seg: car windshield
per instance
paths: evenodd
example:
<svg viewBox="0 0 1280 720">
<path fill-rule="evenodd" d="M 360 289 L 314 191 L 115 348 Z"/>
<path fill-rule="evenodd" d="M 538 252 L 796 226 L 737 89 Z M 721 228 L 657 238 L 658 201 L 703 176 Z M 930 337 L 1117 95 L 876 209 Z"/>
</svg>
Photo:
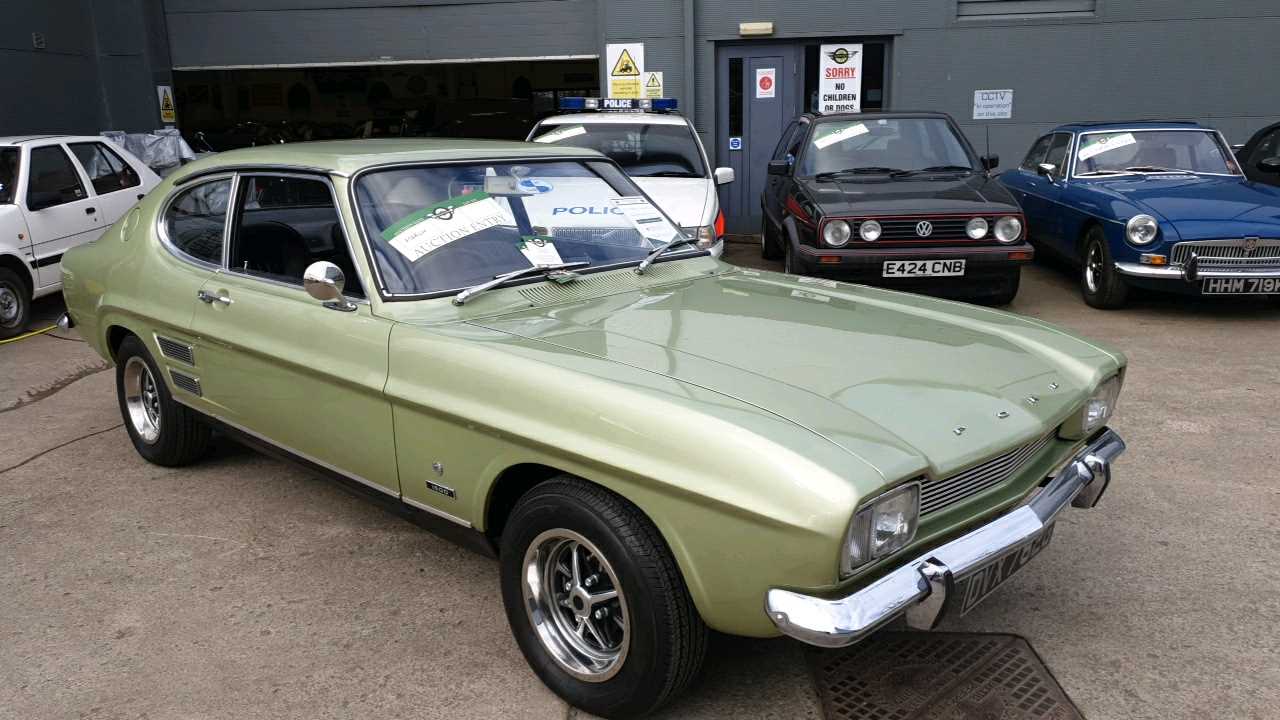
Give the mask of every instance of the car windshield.
<svg viewBox="0 0 1280 720">
<path fill-rule="evenodd" d="M 884 174 L 894 171 L 908 171 L 941 168 L 951 169 L 974 168 L 973 161 L 965 145 L 949 122 L 941 118 L 869 118 L 853 120 L 824 120 L 816 124 L 808 144 L 801 153 L 801 162 L 796 174 L 805 176 L 859 169 L 873 169 Z"/>
<path fill-rule="evenodd" d="M 693 134 L 687 124 L 655 124 L 602 122 L 543 125 L 535 133 L 532 140 L 539 143 L 566 145 L 597 150 L 616 162 L 632 177 L 706 177 L 706 170 Z"/>
<path fill-rule="evenodd" d="M 1074 173 L 1078 175 L 1174 171 L 1219 174 L 1237 174 L 1237 166 L 1214 132 L 1202 130 L 1162 130 L 1140 131 L 1127 130 L 1118 132 L 1086 133 L 1081 136 Z"/>
<path fill-rule="evenodd" d="M 19 156 L 18 148 L 0 148 L 0 204 L 12 204 L 18 176 Z"/>
<path fill-rule="evenodd" d="M 679 230 L 625 175 L 609 162 L 530 161 L 394 168 L 370 172 L 359 177 L 355 190 L 360 216 L 384 290 L 390 294 L 411 295 L 442 293 L 483 283 L 500 274 L 537 265 L 584 262 L 594 267 L 640 262 L 652 249 L 684 237 Z"/>
</svg>

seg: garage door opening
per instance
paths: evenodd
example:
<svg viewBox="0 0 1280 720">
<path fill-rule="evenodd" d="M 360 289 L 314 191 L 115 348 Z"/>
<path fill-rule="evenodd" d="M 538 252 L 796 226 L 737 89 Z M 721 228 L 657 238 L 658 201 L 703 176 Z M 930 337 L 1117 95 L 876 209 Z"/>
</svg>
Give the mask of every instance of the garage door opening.
<svg viewBox="0 0 1280 720">
<path fill-rule="evenodd" d="M 599 85 L 596 59 L 574 59 L 360 66 L 189 70 L 173 72 L 180 130 L 195 150 L 222 150 L 280 142 L 371 137 L 460 137 L 522 140 L 537 120 L 555 113 L 560 98 L 567 96 L 595 96 Z"/>
</svg>

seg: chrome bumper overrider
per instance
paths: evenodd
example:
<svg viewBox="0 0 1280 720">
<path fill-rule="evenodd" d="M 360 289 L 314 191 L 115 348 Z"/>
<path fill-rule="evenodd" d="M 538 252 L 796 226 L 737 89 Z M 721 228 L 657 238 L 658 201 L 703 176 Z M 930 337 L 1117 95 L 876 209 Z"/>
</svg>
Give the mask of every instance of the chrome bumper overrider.
<svg viewBox="0 0 1280 720">
<path fill-rule="evenodd" d="M 810 644 L 827 647 L 851 645 L 903 613 L 909 626 L 929 630 L 942 618 L 958 582 L 993 560 L 1035 540 L 1068 504 L 1087 509 L 1097 504 L 1110 480 L 1110 463 L 1125 450 L 1125 443 L 1113 430 L 1105 430 L 1084 448 L 1027 504 L 942 546 L 928 551 L 851 595 L 832 600 L 775 588 L 766 593 L 766 612 L 782 633 Z"/>
</svg>

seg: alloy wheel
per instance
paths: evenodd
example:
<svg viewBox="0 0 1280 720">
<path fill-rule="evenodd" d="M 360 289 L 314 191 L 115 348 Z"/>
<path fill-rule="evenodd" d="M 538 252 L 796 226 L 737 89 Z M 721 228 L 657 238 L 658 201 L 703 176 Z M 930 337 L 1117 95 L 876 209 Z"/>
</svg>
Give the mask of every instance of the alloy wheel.
<svg viewBox="0 0 1280 720">
<path fill-rule="evenodd" d="M 1085 281 L 1088 291 L 1092 294 L 1098 294 L 1104 270 L 1104 262 L 1102 250 L 1097 241 L 1090 243 L 1085 262 Z"/>
<path fill-rule="evenodd" d="M 21 300 L 15 291 L 7 285 L 0 285 L 0 326 L 12 326 L 18 319 L 21 313 Z"/>
<path fill-rule="evenodd" d="M 161 424 L 161 400 L 158 387 L 149 367 L 143 359 L 135 355 L 129 358 L 123 371 L 123 383 L 126 407 L 131 425 L 141 440 L 148 445 L 155 443 L 159 439 Z"/>
<path fill-rule="evenodd" d="M 539 534 L 529 545 L 524 558 L 521 584 L 526 612 L 540 642 L 560 667 L 576 678 L 589 682 L 602 682 L 612 677 L 621 669 L 628 653 L 630 630 L 626 599 L 614 570 L 601 551 L 582 535 L 566 529 L 552 529 Z"/>
</svg>

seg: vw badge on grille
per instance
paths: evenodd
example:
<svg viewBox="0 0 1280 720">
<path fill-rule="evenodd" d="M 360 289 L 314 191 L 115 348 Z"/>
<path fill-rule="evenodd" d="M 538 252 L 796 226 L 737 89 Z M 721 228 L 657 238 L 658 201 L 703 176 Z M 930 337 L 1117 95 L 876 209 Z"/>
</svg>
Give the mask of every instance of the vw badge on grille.
<svg viewBox="0 0 1280 720">
<path fill-rule="evenodd" d="M 1250 255 L 1258 248 L 1260 241 L 1260 237 L 1246 237 L 1243 241 L 1243 250 L 1246 255 Z"/>
<path fill-rule="evenodd" d="M 928 221 L 919 221 L 915 227 L 916 232 L 919 237 L 927 237 L 931 235 L 933 231 L 933 225 Z"/>
</svg>

